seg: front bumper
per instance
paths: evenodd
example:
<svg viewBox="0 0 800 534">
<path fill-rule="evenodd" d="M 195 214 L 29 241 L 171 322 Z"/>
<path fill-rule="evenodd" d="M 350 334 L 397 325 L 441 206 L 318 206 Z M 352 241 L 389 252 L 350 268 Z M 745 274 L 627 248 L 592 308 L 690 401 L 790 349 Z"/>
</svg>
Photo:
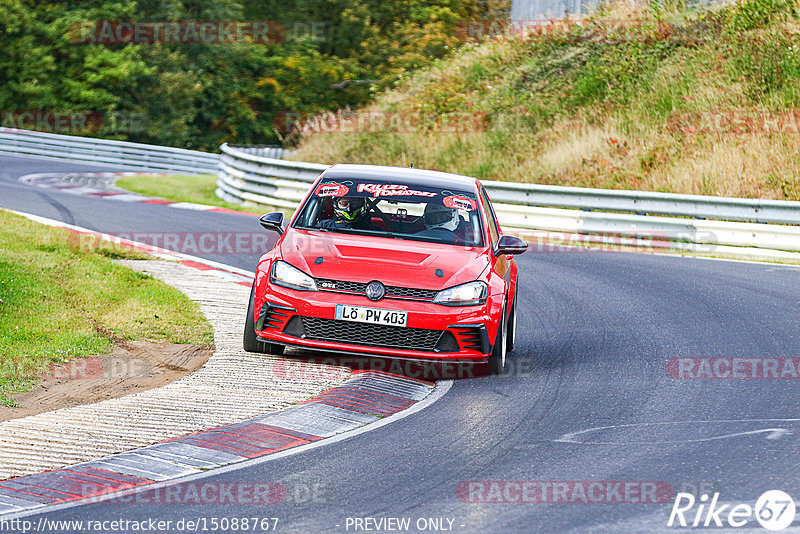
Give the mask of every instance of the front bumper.
<svg viewBox="0 0 800 534">
<path fill-rule="evenodd" d="M 428 360 L 483 362 L 487 361 L 487 354 L 491 352 L 490 335 L 496 331 L 496 320 L 489 315 L 490 304 L 464 307 L 449 307 L 428 302 L 389 299 L 373 302 L 364 296 L 322 291 L 312 292 L 291 290 L 268 283 L 262 292 L 257 291 L 254 310 L 257 336 L 263 341 L 301 348 L 357 355 L 370 355 L 424 361 Z M 376 325 L 335 319 L 337 304 L 362 306 L 407 312 L 407 327 Z"/>
</svg>

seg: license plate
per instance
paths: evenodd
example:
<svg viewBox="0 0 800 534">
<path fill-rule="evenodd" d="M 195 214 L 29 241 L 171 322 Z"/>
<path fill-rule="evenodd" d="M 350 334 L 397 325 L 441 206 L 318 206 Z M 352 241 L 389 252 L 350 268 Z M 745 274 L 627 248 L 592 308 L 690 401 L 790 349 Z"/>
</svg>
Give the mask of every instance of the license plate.
<svg viewBox="0 0 800 534">
<path fill-rule="evenodd" d="M 407 312 L 346 305 L 337 305 L 335 318 L 339 320 L 343 320 L 366 323 L 406 327 Z"/>
</svg>

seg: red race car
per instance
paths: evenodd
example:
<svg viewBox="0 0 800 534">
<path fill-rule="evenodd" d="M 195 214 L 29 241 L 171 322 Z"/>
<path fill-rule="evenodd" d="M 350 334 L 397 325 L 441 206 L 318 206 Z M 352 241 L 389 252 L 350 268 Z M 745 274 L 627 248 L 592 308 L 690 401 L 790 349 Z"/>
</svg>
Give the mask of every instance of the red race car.
<svg viewBox="0 0 800 534">
<path fill-rule="evenodd" d="M 280 355 L 287 347 L 416 360 L 489 363 L 493 373 L 502 373 L 507 352 L 513 349 L 516 326 L 517 267 L 512 255 L 524 252 L 528 244 L 516 237 L 502 234 L 486 191 L 476 178 L 419 169 L 348 164 L 331 166 L 319 177 L 285 228 L 283 213 L 268 213 L 261 218 L 261 225 L 280 234 L 276 246 L 259 260 L 244 330 L 244 350 Z"/>
</svg>

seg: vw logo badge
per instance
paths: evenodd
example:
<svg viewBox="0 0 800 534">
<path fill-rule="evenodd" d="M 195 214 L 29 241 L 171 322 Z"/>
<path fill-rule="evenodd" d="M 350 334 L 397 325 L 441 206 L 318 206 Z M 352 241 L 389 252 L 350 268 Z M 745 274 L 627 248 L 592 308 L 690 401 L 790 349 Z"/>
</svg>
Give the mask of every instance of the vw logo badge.
<svg viewBox="0 0 800 534">
<path fill-rule="evenodd" d="M 385 294 L 385 286 L 381 282 L 377 281 L 373 281 L 366 285 L 365 289 L 366 295 L 370 300 L 375 301 L 381 300 Z"/>
</svg>

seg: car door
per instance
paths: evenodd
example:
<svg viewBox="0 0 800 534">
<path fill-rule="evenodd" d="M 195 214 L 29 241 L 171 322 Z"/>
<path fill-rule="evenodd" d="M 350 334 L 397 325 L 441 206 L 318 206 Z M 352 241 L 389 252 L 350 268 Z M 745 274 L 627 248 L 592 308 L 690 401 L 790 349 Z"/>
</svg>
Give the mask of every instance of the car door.
<svg viewBox="0 0 800 534">
<path fill-rule="evenodd" d="M 492 206 L 485 189 L 482 186 L 480 189 L 482 212 L 487 224 L 492 254 L 492 268 L 499 276 L 503 278 L 506 284 L 506 288 L 508 288 L 509 278 L 513 257 L 509 255 L 496 255 L 497 245 L 500 237 L 502 233 Z"/>
</svg>

